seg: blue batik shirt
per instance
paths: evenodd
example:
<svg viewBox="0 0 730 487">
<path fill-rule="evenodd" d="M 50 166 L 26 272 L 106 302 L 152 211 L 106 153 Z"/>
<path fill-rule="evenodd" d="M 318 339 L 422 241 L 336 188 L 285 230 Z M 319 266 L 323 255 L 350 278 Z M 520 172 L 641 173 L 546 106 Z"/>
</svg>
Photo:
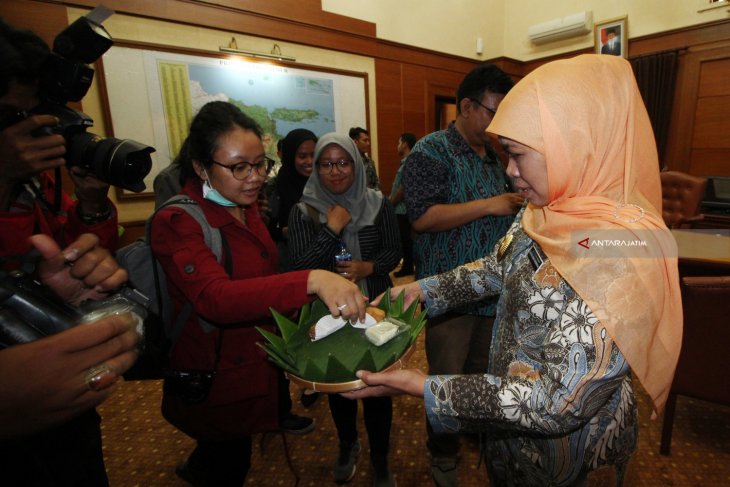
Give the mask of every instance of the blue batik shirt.
<svg viewBox="0 0 730 487">
<path fill-rule="evenodd" d="M 509 191 L 508 179 L 503 166 L 492 147 L 486 144 L 486 158 L 480 157 L 451 123 L 447 129 L 429 134 L 418 141 L 408 157 L 403 172 L 403 182 L 409 220 L 413 222 L 419 218 L 434 204 L 452 204 L 493 197 Z M 504 216 L 487 216 L 446 231 L 420 234 L 414 242 L 414 259 L 416 263 L 416 278 L 418 279 L 450 270 L 459 265 L 473 261 L 490 253 L 497 242 L 506 232 L 514 219 L 514 215 Z M 487 299 L 476 305 L 471 305 L 454 310 L 461 313 L 494 316 L 495 299 Z"/>
</svg>

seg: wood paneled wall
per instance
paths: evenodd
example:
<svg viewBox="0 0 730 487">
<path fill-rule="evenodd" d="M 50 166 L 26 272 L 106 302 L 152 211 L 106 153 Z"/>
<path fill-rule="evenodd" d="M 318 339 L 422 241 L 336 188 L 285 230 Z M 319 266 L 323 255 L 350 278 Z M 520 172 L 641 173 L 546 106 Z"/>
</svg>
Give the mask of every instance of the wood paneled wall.
<svg viewBox="0 0 730 487">
<path fill-rule="evenodd" d="M 629 39 L 629 57 L 661 52 L 680 48 L 680 57 L 667 145 L 664 154 L 660 154 L 661 163 L 669 169 L 681 171 L 700 176 L 730 176 L 730 84 L 730 21 L 725 20 Z M 524 63 L 522 75 L 526 74 L 546 62 L 579 54 L 593 52 L 592 48 Z"/>
<path fill-rule="evenodd" d="M 702 176 L 730 176 L 730 67 L 730 21 L 725 20 L 652 35 L 633 40 L 630 44 L 630 55 L 638 55 L 670 49 L 682 48 L 667 146 L 662 160 L 668 168 Z"/>
<path fill-rule="evenodd" d="M 434 102 L 437 96 L 454 97 L 459 83 L 473 65 L 467 65 L 463 71 L 452 71 L 387 60 L 376 60 L 376 92 L 378 109 L 377 113 L 379 153 L 379 174 L 384 191 L 389 191 L 392 181 L 400 163 L 396 148 L 399 136 L 404 132 L 412 132 L 419 138 L 434 130 Z"/>
</svg>

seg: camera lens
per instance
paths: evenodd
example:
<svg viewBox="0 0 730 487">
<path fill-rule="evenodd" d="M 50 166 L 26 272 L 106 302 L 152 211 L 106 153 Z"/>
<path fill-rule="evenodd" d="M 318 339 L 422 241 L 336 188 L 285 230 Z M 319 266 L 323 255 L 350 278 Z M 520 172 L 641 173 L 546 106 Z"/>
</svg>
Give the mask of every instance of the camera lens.
<svg viewBox="0 0 730 487">
<path fill-rule="evenodd" d="M 146 187 L 144 179 L 150 172 L 152 164 L 150 154 L 156 150 L 151 147 L 129 139 L 105 138 L 92 133 L 85 132 L 75 134 L 67 139 L 68 160 L 82 167 L 99 179 L 112 185 L 136 192 L 143 191 Z"/>
</svg>

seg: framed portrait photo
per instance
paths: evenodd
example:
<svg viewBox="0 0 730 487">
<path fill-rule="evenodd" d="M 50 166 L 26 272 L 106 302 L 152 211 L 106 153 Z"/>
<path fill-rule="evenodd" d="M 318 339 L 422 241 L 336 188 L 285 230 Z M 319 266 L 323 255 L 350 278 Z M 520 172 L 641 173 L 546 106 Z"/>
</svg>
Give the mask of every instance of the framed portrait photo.
<svg viewBox="0 0 730 487">
<path fill-rule="evenodd" d="M 604 54 L 620 56 L 626 58 L 628 51 L 627 16 L 623 16 L 594 24 L 595 50 L 596 54 Z"/>
</svg>

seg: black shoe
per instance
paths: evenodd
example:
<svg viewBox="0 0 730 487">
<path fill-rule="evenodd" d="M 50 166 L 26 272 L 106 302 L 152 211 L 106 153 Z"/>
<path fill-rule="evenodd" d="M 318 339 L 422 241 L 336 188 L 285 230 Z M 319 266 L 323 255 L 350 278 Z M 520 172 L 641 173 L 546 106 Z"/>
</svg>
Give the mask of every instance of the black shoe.
<svg viewBox="0 0 730 487">
<path fill-rule="evenodd" d="M 175 470 L 176 475 L 183 480 L 188 483 L 196 487 L 205 487 L 207 484 L 205 480 L 205 473 L 192 469 L 186 460 L 177 464 Z"/>
<path fill-rule="evenodd" d="M 287 433 L 302 435 L 306 434 L 314 430 L 315 422 L 312 418 L 295 415 L 290 413 L 290 414 L 280 421 L 280 430 Z"/>
<path fill-rule="evenodd" d="M 388 466 L 387 458 L 379 457 L 371 458 L 371 462 L 373 475 L 373 487 L 396 487 L 396 482 L 394 477 Z"/>
<path fill-rule="evenodd" d="M 413 269 L 404 268 L 394 273 L 395 278 L 396 277 L 403 277 L 413 275 L 414 273 Z"/>
<path fill-rule="evenodd" d="M 431 468 L 432 480 L 437 487 L 458 487 L 458 471 L 456 458 L 452 457 L 432 457 L 431 464 Z"/>
<path fill-rule="evenodd" d="M 306 392 L 310 390 L 305 390 L 301 392 L 300 400 L 301 404 L 305 407 L 309 408 L 316 402 L 320 395 L 320 393 L 316 391 Z"/>
<path fill-rule="evenodd" d="M 348 444 L 340 444 L 338 460 L 333 469 L 333 477 L 336 483 L 340 484 L 350 482 L 355 475 L 357 462 L 361 449 L 359 441 L 356 441 L 355 443 L 347 445 Z"/>
</svg>

